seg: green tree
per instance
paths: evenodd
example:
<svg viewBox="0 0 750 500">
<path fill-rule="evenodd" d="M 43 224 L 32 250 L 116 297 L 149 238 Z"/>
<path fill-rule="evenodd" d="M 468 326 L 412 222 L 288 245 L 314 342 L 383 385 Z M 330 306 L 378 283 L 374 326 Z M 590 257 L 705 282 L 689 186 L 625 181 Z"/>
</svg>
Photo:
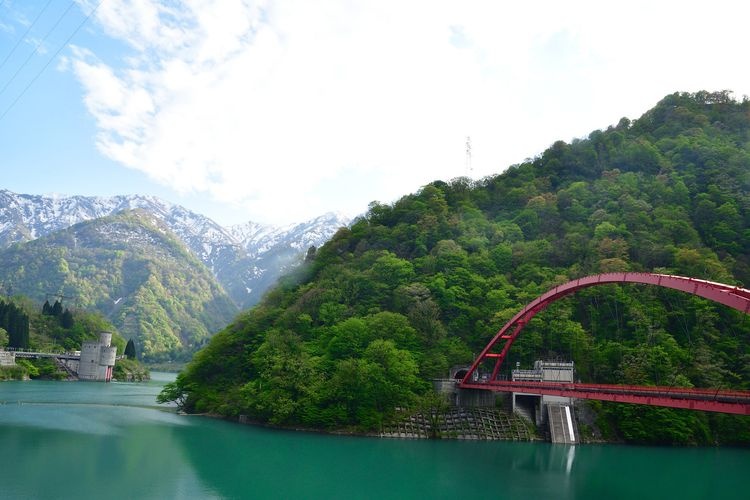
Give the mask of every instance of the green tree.
<svg viewBox="0 0 750 500">
<path fill-rule="evenodd" d="M 162 390 L 157 396 L 156 399 L 157 403 L 163 404 L 172 402 L 176 404 L 178 409 L 182 410 L 186 404 L 188 396 L 188 388 L 185 383 L 183 374 L 179 374 L 174 382 L 167 383 Z"/>
<path fill-rule="evenodd" d="M 129 359 L 134 360 L 132 359 L 136 359 L 136 353 L 135 344 L 132 338 L 130 339 L 129 339 L 127 343 L 124 351 L 124 355 Z"/>
<path fill-rule="evenodd" d="M 59 317 L 63 312 L 62 303 L 58 300 L 56 300 L 50 311 L 52 316 Z"/>
<path fill-rule="evenodd" d="M 317 249 L 314 245 L 313 245 L 308 248 L 305 258 L 305 262 L 310 262 L 314 261 Z"/>
<path fill-rule="evenodd" d="M 13 302 L 7 303 L 0 301 L 0 326 L 6 330 L 9 338 L 8 342 L 8 346 L 12 348 L 29 348 L 29 318 L 27 314 Z"/>
<path fill-rule="evenodd" d="M 69 309 L 66 307 L 60 318 L 60 323 L 62 327 L 67 329 L 72 328 L 74 324 L 74 320 L 73 315 Z"/>
</svg>

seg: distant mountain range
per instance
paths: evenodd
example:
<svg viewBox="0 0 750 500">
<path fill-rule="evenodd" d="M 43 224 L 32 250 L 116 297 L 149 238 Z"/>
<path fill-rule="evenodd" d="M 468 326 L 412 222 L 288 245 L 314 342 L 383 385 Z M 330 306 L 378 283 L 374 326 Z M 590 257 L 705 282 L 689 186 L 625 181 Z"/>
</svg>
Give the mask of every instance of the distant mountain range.
<svg viewBox="0 0 750 500">
<path fill-rule="evenodd" d="M 0 189 L 0 283 L 5 289 L 43 301 L 47 293 L 62 293 L 81 306 L 94 306 L 110 318 L 125 337 L 133 336 L 152 346 L 143 352 L 155 354 L 193 346 L 228 322 L 239 309 L 254 305 L 282 274 L 300 263 L 309 246 L 319 246 L 350 221 L 341 215 L 327 214 L 303 223 L 280 227 L 249 222 L 238 226 L 224 227 L 207 217 L 151 196 L 83 197 L 53 197 L 19 194 Z M 160 307 L 143 307 L 148 300 Z M 160 326 L 148 325 L 155 320 Z"/>
</svg>

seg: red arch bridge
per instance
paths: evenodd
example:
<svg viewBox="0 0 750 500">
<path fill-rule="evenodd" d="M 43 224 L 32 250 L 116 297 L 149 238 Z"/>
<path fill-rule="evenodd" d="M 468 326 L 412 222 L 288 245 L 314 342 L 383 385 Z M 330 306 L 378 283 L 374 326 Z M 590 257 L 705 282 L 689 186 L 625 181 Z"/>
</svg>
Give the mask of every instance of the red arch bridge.
<svg viewBox="0 0 750 500">
<path fill-rule="evenodd" d="M 643 273 L 607 273 L 580 278 L 555 287 L 528 304 L 501 328 L 473 363 L 459 384 L 459 388 L 581 398 L 728 413 L 750 415 L 750 391 L 672 387 L 569 383 L 563 382 L 519 381 L 498 380 L 500 367 L 513 343 L 528 322 L 550 304 L 579 290 L 593 286 L 617 283 L 629 283 L 653 285 L 679 290 L 723 304 L 750 315 L 750 290 L 739 287 L 698 279 L 670 275 Z M 490 377 L 479 377 L 479 366 L 487 361 L 495 361 Z"/>
</svg>

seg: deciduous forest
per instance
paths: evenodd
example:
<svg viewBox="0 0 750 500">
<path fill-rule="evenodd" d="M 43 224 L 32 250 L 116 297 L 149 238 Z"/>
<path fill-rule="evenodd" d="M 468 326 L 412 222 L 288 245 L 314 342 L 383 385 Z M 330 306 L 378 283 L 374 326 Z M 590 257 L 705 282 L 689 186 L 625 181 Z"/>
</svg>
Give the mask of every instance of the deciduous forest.
<svg viewBox="0 0 750 500">
<path fill-rule="evenodd" d="M 451 366 L 470 362 L 500 327 L 524 305 L 553 286 L 585 275 L 613 271 L 647 271 L 682 275 L 747 286 L 750 280 L 750 102 L 725 92 L 672 93 L 637 120 L 621 119 L 618 124 L 568 143 L 559 140 L 537 157 L 483 180 L 436 181 L 392 204 L 372 203 L 367 214 L 337 233 L 326 245 L 308 252 L 308 262 L 299 272 L 282 280 L 257 307 L 244 312 L 210 341 L 160 397 L 178 401 L 185 411 L 229 416 L 246 415 L 261 422 L 331 429 L 375 429 L 398 408 L 409 408 L 430 395 L 432 377 L 446 377 Z M 528 325 L 511 351 L 508 366 L 528 366 L 536 359 L 573 359 L 580 381 L 750 389 L 750 317 L 715 303 L 675 291 L 635 285 L 610 285 L 584 290 L 553 305 Z M 606 439 L 673 444 L 750 443 L 750 418 L 619 404 L 590 403 Z"/>
</svg>

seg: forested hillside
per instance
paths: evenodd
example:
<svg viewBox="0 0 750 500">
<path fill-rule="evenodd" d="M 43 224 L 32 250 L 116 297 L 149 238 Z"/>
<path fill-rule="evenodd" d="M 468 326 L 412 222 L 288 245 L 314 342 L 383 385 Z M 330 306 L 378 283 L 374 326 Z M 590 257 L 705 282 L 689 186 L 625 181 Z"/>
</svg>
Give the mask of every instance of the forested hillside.
<svg viewBox="0 0 750 500">
<path fill-rule="evenodd" d="M 16 193 L 0 188 L 0 251 L 14 244 L 21 244 L 49 236 L 79 223 L 113 216 L 121 212 L 137 210 L 142 214 L 148 214 L 165 228 L 208 268 L 235 304 L 240 307 L 252 306 L 258 302 L 266 290 L 273 285 L 284 272 L 298 266 L 309 246 L 319 246 L 329 239 L 339 227 L 348 225 L 350 220 L 344 216 L 329 213 L 301 223 L 287 226 L 274 226 L 250 222 L 236 226 L 224 227 L 207 217 L 153 196 L 139 195 L 121 195 L 110 197 L 72 196 L 42 196 Z M 14 285 L 5 277 L 3 284 L 6 289 Z"/>
<path fill-rule="evenodd" d="M 397 408 L 412 405 L 428 390 L 430 377 L 446 377 L 450 366 L 468 362 L 521 307 L 551 287 L 580 276 L 609 271 L 654 271 L 750 285 L 750 101 L 734 101 L 728 92 L 669 95 L 635 122 L 622 118 L 616 126 L 592 132 L 586 139 L 555 143 L 539 157 L 481 181 L 434 182 L 390 205 L 373 203 L 367 215 L 324 245 L 297 276 L 292 276 L 210 341 L 162 397 L 180 400 L 186 411 L 248 416 L 271 423 L 332 428 L 375 428 Z M 506 368 L 548 357 L 573 358 L 581 381 L 709 387 L 750 388 L 750 319 L 740 313 L 696 297 L 654 287 L 612 285 L 584 290 L 553 305 L 530 323 L 512 349 Z M 681 443 L 750 442 L 750 418 L 613 404 L 593 404 L 606 437 L 631 441 Z"/>
<path fill-rule="evenodd" d="M 149 361 L 173 358 L 183 352 L 190 352 L 206 341 L 210 335 L 227 324 L 238 310 L 204 265 L 198 261 L 164 224 L 148 212 L 133 210 L 81 223 L 29 242 L 16 244 L 0 252 L 0 275 L 5 286 L 12 286 L 14 291 L 42 302 L 49 293 L 58 293 L 67 297 L 69 303 L 78 308 L 96 310 L 108 318 L 125 337 L 136 339 L 144 358 Z"/>
</svg>

